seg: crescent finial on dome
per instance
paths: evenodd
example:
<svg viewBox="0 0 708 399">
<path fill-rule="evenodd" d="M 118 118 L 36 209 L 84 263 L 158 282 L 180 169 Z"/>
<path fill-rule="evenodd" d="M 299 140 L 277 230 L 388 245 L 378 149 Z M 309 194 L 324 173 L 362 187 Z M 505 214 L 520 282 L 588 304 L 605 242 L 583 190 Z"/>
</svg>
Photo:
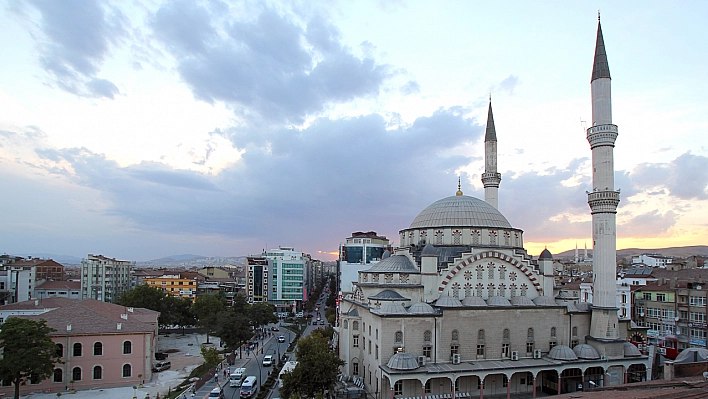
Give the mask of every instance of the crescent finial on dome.
<svg viewBox="0 0 708 399">
<path fill-rule="evenodd" d="M 458 175 L 458 191 L 456 193 L 457 196 L 462 196 L 463 194 L 463 192 L 461 190 L 461 179 Z"/>
</svg>

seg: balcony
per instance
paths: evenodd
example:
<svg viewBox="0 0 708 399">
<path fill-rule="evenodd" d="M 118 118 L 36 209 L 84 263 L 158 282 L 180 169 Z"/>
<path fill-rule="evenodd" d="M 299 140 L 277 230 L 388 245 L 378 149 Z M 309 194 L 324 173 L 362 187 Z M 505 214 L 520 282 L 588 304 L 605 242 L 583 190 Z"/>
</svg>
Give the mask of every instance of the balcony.
<svg viewBox="0 0 708 399">
<path fill-rule="evenodd" d="M 596 147 L 603 146 L 610 146 L 614 147 L 615 142 L 618 135 L 618 130 L 617 125 L 611 124 L 605 124 L 603 125 L 599 125 L 593 126 L 587 129 L 587 138 L 592 150 Z"/>
</svg>

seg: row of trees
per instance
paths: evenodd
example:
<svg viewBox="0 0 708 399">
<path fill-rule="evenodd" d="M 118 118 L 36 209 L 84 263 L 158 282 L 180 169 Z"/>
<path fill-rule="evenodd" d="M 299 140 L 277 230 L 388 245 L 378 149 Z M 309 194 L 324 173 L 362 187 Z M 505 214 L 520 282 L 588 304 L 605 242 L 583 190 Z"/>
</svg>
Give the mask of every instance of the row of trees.
<svg viewBox="0 0 708 399">
<path fill-rule="evenodd" d="M 223 293 L 198 296 L 194 302 L 188 299 L 169 295 L 159 288 L 146 285 L 140 285 L 122 295 L 119 300 L 120 305 L 128 307 L 140 307 L 160 312 L 159 323 L 162 328 L 170 326 L 177 326 L 182 329 L 183 335 L 185 328 L 193 326 L 201 327 L 206 334 L 208 344 L 210 335 L 218 336 L 229 350 L 236 349 L 252 337 L 254 329 L 270 323 L 278 322 L 274 305 L 265 303 L 247 304 L 245 297 L 235 296 L 231 305 L 227 307 L 227 300 Z"/>
<path fill-rule="evenodd" d="M 283 384 L 279 391 L 282 399 L 322 397 L 323 392 L 334 388 L 340 368 L 344 363 L 335 353 L 329 350 L 328 338 L 316 329 L 308 336 L 299 340 L 296 349 L 296 356 L 299 363 L 291 372 L 284 374 L 282 378 Z"/>
</svg>

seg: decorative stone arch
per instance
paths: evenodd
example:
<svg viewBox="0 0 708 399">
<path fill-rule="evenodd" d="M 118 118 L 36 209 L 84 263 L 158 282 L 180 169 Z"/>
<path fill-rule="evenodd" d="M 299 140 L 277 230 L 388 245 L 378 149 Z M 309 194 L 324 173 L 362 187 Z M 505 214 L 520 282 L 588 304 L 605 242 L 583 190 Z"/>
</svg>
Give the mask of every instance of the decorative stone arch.
<svg viewBox="0 0 708 399">
<path fill-rule="evenodd" d="M 464 268 L 480 260 L 488 258 L 495 258 L 506 262 L 512 265 L 520 272 L 527 276 L 540 296 L 543 294 L 543 288 L 540 282 L 533 273 L 533 269 L 523 264 L 517 260 L 509 256 L 496 251 L 486 251 L 468 257 L 457 263 L 457 265 L 450 268 L 438 287 L 438 292 L 443 292 L 452 279 Z"/>
</svg>

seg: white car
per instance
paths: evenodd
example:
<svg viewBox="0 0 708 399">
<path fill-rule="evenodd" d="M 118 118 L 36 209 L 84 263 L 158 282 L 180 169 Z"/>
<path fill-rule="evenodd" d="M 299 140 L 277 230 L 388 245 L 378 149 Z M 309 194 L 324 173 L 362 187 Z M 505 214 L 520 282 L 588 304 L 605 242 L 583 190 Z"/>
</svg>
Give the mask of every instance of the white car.
<svg viewBox="0 0 708 399">
<path fill-rule="evenodd" d="M 278 337 L 278 342 L 280 343 L 284 343 L 285 341 L 285 336 L 281 335 L 279 336 Z"/>
<path fill-rule="evenodd" d="M 262 362 L 262 365 L 268 367 L 272 366 L 273 362 L 273 356 L 271 355 L 265 355 Z"/>
</svg>

